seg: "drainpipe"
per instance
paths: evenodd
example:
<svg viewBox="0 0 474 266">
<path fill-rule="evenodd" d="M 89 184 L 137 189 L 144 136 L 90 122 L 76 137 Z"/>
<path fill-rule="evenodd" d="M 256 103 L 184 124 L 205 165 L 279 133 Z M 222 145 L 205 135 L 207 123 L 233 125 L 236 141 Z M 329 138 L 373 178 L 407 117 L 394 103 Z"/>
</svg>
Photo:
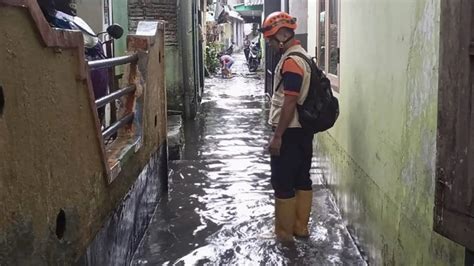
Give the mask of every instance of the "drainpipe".
<svg viewBox="0 0 474 266">
<path fill-rule="evenodd" d="M 182 55 L 183 81 L 184 103 L 184 107 L 185 119 L 190 119 L 194 118 L 196 111 L 194 100 L 195 96 L 195 90 L 193 66 L 193 52 L 192 33 L 193 35 L 192 21 L 194 14 L 192 16 L 192 1 L 186 0 L 177 0 L 178 12 L 179 37 Z"/>
</svg>

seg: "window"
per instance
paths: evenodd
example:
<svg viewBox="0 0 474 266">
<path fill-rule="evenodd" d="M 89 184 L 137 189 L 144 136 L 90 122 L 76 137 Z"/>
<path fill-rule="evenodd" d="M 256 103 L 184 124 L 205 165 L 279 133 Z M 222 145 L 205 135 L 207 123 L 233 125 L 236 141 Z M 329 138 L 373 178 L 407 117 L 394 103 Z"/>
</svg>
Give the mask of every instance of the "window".
<svg viewBox="0 0 474 266">
<path fill-rule="evenodd" d="M 339 59 L 340 13 L 340 0 L 318 0 L 316 14 L 319 14 L 319 19 L 317 20 L 316 35 L 316 54 L 319 67 L 325 72 L 331 81 L 334 90 L 339 91 Z"/>
</svg>

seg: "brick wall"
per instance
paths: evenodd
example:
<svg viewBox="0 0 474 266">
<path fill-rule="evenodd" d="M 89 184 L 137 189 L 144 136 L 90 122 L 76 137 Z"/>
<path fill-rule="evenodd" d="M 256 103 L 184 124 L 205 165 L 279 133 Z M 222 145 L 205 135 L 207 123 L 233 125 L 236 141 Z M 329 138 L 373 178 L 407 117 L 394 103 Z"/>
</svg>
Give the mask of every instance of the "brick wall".
<svg viewBox="0 0 474 266">
<path fill-rule="evenodd" d="M 177 32 L 177 0 L 128 0 L 129 16 L 129 30 L 132 32 L 136 30 L 137 25 L 139 21 L 146 20 L 162 20 L 166 21 L 165 34 L 165 44 L 169 46 L 173 46 L 178 45 Z"/>
</svg>

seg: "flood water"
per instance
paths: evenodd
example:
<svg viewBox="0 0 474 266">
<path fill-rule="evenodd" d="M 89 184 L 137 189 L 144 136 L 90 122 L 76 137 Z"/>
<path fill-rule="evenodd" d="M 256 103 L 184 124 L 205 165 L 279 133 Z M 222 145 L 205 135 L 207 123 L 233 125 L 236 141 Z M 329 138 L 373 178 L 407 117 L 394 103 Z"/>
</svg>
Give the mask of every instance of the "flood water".
<svg viewBox="0 0 474 266">
<path fill-rule="evenodd" d="M 345 227 L 330 191 L 325 187 L 321 169 L 322 165 L 316 155 L 313 161 L 312 177 L 314 184 L 313 209 L 310 228 L 311 236 L 307 239 L 299 239 L 290 244 L 282 244 L 275 240 L 273 233 L 274 220 L 273 193 L 270 183 L 269 155 L 264 148 L 272 132 L 267 124 L 268 102 L 264 93 L 264 80 L 261 74 L 249 74 L 243 55 L 238 54 L 233 68 L 234 77 L 230 79 L 215 77 L 207 80 L 200 113 L 194 121 L 187 122 L 185 128 L 186 143 L 182 160 L 170 162 L 170 186 L 168 194 L 158 204 L 154 217 L 143 240 L 134 257 L 132 265 L 343 265 L 366 265 Z"/>
</svg>

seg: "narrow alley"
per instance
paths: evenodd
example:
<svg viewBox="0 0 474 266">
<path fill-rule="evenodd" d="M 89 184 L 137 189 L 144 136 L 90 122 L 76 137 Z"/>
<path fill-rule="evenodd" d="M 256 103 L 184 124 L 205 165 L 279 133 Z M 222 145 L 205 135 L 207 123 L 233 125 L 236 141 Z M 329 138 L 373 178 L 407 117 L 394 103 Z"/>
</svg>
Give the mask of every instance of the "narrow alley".
<svg viewBox="0 0 474 266">
<path fill-rule="evenodd" d="M 271 129 L 266 125 L 267 101 L 263 88 L 263 79 L 248 72 L 243 55 L 238 53 L 233 71 L 235 76 L 229 80 L 217 77 L 207 80 L 200 114 L 195 120 L 188 123 L 185 128 L 186 144 L 183 160 L 170 162 L 170 191 L 159 203 L 154 217 L 139 248 L 134 256 L 133 265 L 196 265 L 209 264 L 258 265 L 332 265 L 336 264 L 355 265 L 366 264 L 345 227 L 330 191 L 325 188 L 318 161 L 314 160 L 312 174 L 314 185 L 313 215 L 311 225 L 311 238 L 304 240 L 297 240 L 294 244 L 286 245 L 276 242 L 273 233 L 273 198 L 270 180 L 269 155 L 264 149 Z"/>
<path fill-rule="evenodd" d="M 19 265 L 141 266 L 154 265 L 474 265 L 474 23 L 474 1 L 412 0 L 408 1 L 386 0 L 357 1 L 347 0 L 93 0 L 0 0 L 0 195 L 0 266 Z"/>
</svg>

